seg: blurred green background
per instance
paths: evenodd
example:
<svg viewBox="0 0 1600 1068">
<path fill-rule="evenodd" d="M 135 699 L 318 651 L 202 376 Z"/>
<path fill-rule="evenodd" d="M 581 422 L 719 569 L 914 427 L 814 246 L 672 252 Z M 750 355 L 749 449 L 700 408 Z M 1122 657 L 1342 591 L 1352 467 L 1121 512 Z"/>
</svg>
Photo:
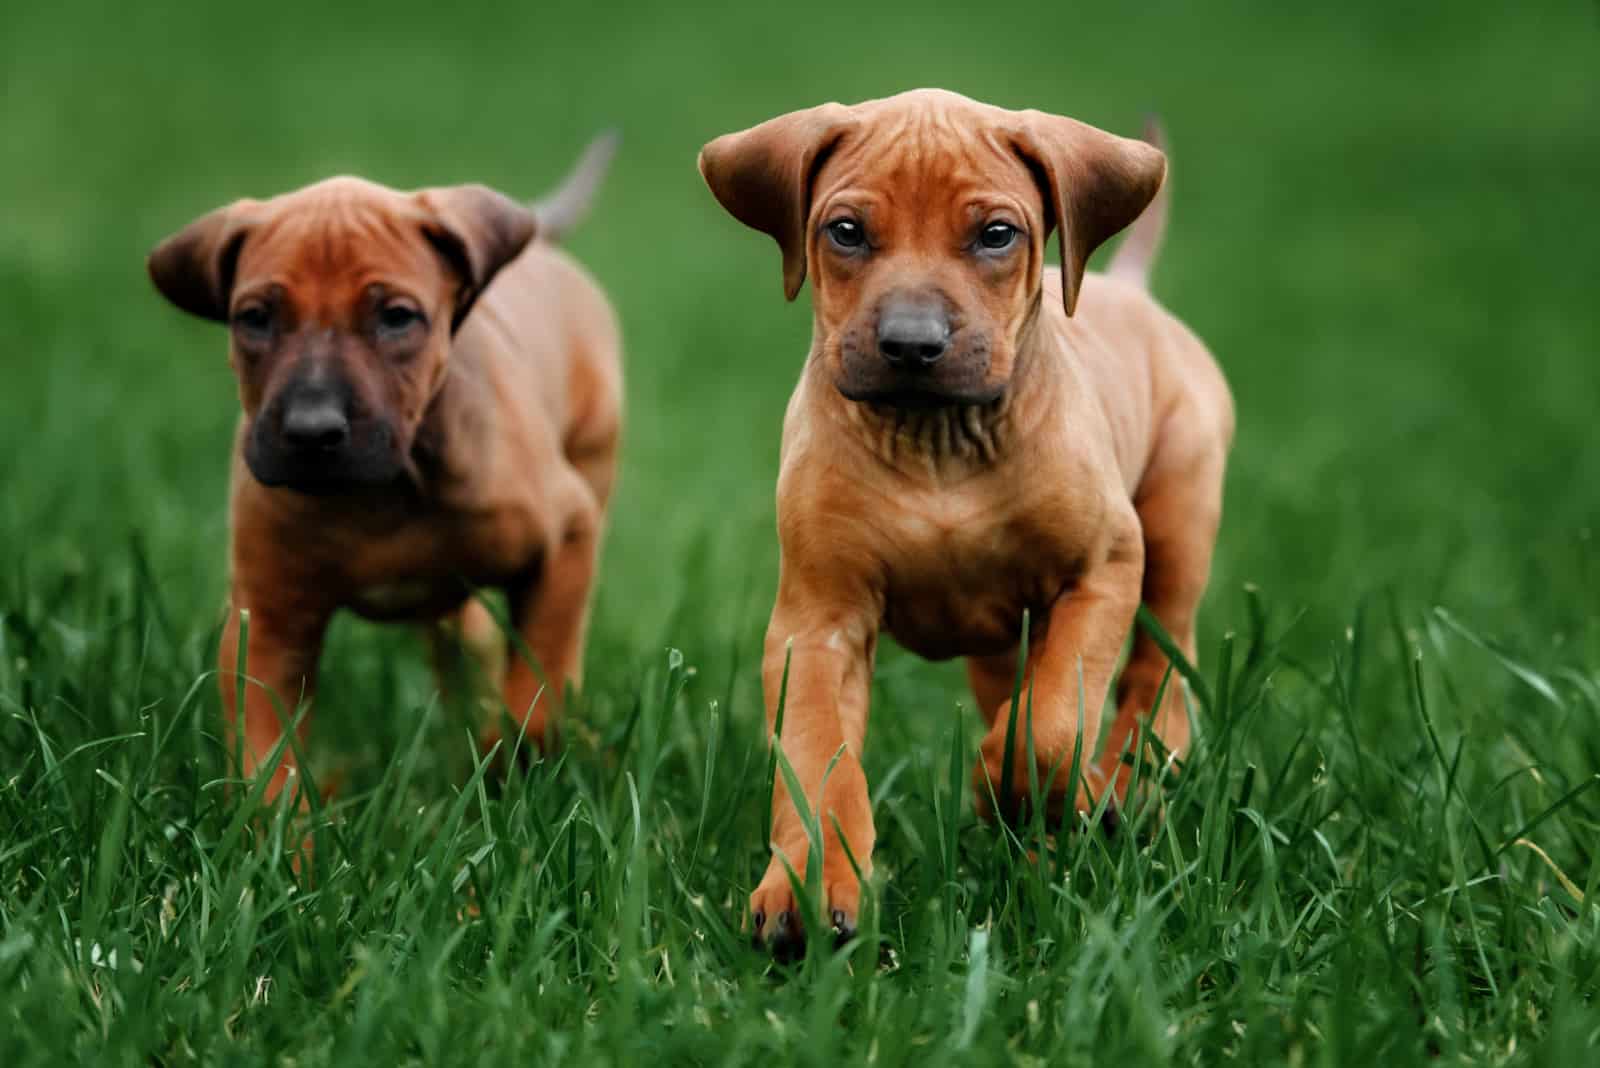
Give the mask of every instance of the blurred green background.
<svg viewBox="0 0 1600 1068">
<path fill-rule="evenodd" d="M 731 926 L 761 865 L 760 813 L 728 783 L 762 742 L 755 658 L 776 578 L 773 497 L 781 414 L 809 342 L 808 297 L 784 304 L 775 246 L 722 213 L 695 173 L 695 153 L 705 140 L 794 108 L 936 84 L 999 105 L 1056 111 L 1125 133 L 1156 111 L 1171 135 L 1173 214 L 1155 293 L 1209 343 L 1235 390 L 1239 426 L 1211 592 L 1201 618 L 1203 667 L 1226 631 L 1249 631 L 1252 589 L 1289 636 L 1274 669 L 1283 699 L 1250 742 L 1289 768 L 1302 723 L 1341 784 L 1335 817 L 1394 820 L 1419 809 L 1401 792 L 1373 801 L 1364 753 L 1413 775 L 1418 724 L 1408 706 L 1410 642 L 1452 661 L 1440 721 L 1468 756 L 1464 777 L 1485 793 L 1535 756 L 1546 772 L 1484 817 L 1498 841 L 1594 769 L 1600 737 L 1590 704 L 1549 730 L 1502 667 L 1437 627 L 1436 604 L 1535 669 L 1593 685 L 1600 667 L 1599 436 L 1596 432 L 1600 254 L 1600 8 L 1591 0 L 1405 6 L 1378 0 L 1319 6 L 1254 3 L 721 4 L 485 3 L 25 4 L 0 5 L 0 665 L 0 752 L 37 767 L 24 709 L 56 730 L 59 749 L 127 729 L 149 709 L 169 709 L 213 662 L 227 543 L 224 484 L 236 405 L 222 331 L 160 301 L 142 270 L 148 248 L 196 215 L 239 196 L 273 194 L 340 172 L 404 188 L 477 180 L 529 198 L 549 188 L 598 129 L 620 127 L 624 144 L 594 213 L 569 244 L 612 296 L 624 326 L 629 418 L 590 643 L 585 717 L 614 735 L 673 646 L 700 670 L 662 788 L 677 811 L 694 811 L 705 703 L 724 694 L 727 738 L 712 799 L 736 811 L 710 898 Z M 383 776 L 433 690 L 414 635 L 345 623 L 332 636 L 314 737 L 318 762 L 350 765 L 358 788 Z M 961 672 L 887 654 L 880 667 L 867 769 L 876 782 L 942 761 Z M 39 872 L 72 873 L 98 831 L 78 798 L 109 789 L 83 766 L 54 804 L 75 810 L 88 838 L 48 845 L 55 823 L 0 857 L 23 887 Z M 1370 653 L 1356 720 L 1340 720 L 1323 675 L 1361 618 L 1393 620 L 1397 639 Z M 1596 810 L 1588 799 L 1544 845 L 1580 881 L 1593 871 Z M 933 791 L 910 772 L 879 802 L 884 826 L 913 827 Z M 439 747 L 454 754 L 417 791 L 447 800 L 465 763 L 457 723 Z M 1372 848 L 1401 861 L 1416 850 L 1377 831 L 1358 846 L 1335 836 L 1345 874 Z M 117 631 L 141 590 L 159 600 L 157 638 Z M 1430 857 L 1410 877 L 1435 901 L 1460 871 Z M 1331 998 L 1368 975 L 1370 947 L 1340 960 Z M 1513 1033 L 1544 1018 L 1511 999 L 1490 1009 Z M 1372 912 L 1352 911 L 1351 946 L 1380 934 Z M 312 1003 L 343 981 L 342 962 L 304 988 Z M 155 793 L 195 772 L 172 761 L 146 783 Z M 903 838 L 884 850 L 886 871 L 917 864 Z M 605 756 L 586 755 L 573 774 L 605 780 Z M 711 989 L 734 966 L 699 957 Z M 203 772 L 221 774 L 217 752 L 197 746 Z M 766 1034 L 766 1019 L 750 1007 L 745 1034 Z M 1508 897 L 1503 915 L 1542 924 Z M 252 1032 L 265 1043 L 294 1016 Z M 215 722 L 208 688 L 196 724 Z M 1305 837 L 1300 860 L 1323 864 Z"/>
<path fill-rule="evenodd" d="M 199 620 L 219 603 L 225 536 L 223 485 L 235 404 L 220 331 L 166 307 L 142 275 L 147 248 L 195 215 L 240 195 L 271 195 L 334 173 L 357 173 L 401 188 L 474 179 L 529 197 L 547 189 L 598 128 L 619 126 L 626 142 L 593 217 L 569 242 L 613 296 L 625 327 L 630 412 L 625 463 L 601 581 L 595 648 L 632 659 L 670 642 L 711 647 L 755 640 L 773 583 L 772 488 L 781 411 L 808 344 L 808 302 L 782 303 L 775 248 L 719 212 L 693 167 L 704 140 L 792 108 L 937 84 L 1001 105 L 1055 110 L 1126 133 L 1157 111 L 1172 136 L 1173 223 L 1154 288 L 1213 347 L 1237 394 L 1240 426 L 1205 633 L 1229 626 L 1243 582 L 1311 613 L 1302 633 L 1320 642 L 1362 596 L 1389 590 L 1410 602 L 1442 602 L 1532 640 L 1577 629 L 1594 595 L 1590 526 L 1596 518 L 1594 192 L 1600 185 L 1598 9 L 1586 0 L 1404 12 L 1385 2 L 1293 10 L 1283 5 L 914 5 L 306 4 L 277 0 L 267 5 L 6 5 L 0 20 L 0 278 L 4 374 L 0 398 L 0 551 L 34 576 L 69 575 L 139 534 L 176 609 Z"/>
</svg>

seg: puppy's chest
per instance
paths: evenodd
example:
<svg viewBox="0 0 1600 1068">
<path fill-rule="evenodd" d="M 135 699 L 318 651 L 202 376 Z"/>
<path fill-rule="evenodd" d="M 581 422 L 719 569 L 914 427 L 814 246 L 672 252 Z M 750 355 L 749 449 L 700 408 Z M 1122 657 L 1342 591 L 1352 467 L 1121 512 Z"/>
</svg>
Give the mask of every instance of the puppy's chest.
<svg viewBox="0 0 1600 1068">
<path fill-rule="evenodd" d="M 889 517 L 883 562 L 886 577 L 884 627 L 899 643 L 929 659 L 996 653 L 1011 648 L 1018 640 L 1024 610 L 1040 623 L 1050 603 L 1084 572 L 1093 547 L 1049 507 L 1016 509 L 958 502 L 941 507 L 906 509 Z"/>
<path fill-rule="evenodd" d="M 533 517 L 510 509 L 475 515 L 432 516 L 400 523 L 387 533 L 353 549 L 346 563 L 350 608 L 373 620 L 435 616 L 461 603 L 474 587 L 503 585 L 534 572 L 542 558 L 546 541 L 542 527 Z"/>
</svg>

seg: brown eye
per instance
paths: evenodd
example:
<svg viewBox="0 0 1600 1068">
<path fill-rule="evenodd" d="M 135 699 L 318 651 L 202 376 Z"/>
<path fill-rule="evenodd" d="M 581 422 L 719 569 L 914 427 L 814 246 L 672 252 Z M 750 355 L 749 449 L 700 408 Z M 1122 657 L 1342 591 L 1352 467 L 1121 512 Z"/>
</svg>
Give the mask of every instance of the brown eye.
<svg viewBox="0 0 1600 1068">
<path fill-rule="evenodd" d="M 398 302 L 394 302 L 385 305 L 379 310 L 378 321 L 380 329 L 384 334 L 397 335 L 407 332 L 413 327 L 424 323 L 425 319 L 421 312 L 409 304 Z"/>
<path fill-rule="evenodd" d="M 992 222 L 985 226 L 980 234 L 980 243 L 983 249 L 990 251 L 999 251 L 1007 249 L 1012 245 L 1020 231 L 1015 226 L 1001 222 Z"/>
<path fill-rule="evenodd" d="M 273 315 L 267 305 L 257 302 L 243 305 L 233 313 L 232 324 L 236 331 L 248 340 L 256 341 L 265 340 L 270 336 L 273 325 Z"/>
<path fill-rule="evenodd" d="M 825 229 L 831 241 L 841 249 L 852 250 L 862 247 L 865 242 L 865 232 L 861 224 L 852 219 L 841 218 L 828 223 Z"/>
</svg>

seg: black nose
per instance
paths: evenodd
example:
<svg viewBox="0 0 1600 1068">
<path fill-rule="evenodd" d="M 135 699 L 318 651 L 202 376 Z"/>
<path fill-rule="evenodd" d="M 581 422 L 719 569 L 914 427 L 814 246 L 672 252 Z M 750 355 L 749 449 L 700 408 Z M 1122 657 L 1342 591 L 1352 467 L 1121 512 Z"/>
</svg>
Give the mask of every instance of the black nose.
<svg viewBox="0 0 1600 1068">
<path fill-rule="evenodd" d="M 878 344 L 881 355 L 893 366 L 912 370 L 929 368 L 943 356 L 948 347 L 951 330 L 947 315 L 939 304 L 926 301 L 893 302 L 881 311 L 878 322 Z"/>
<path fill-rule="evenodd" d="M 331 449 L 343 445 L 349 435 L 349 421 L 340 404 L 332 398 L 317 398 L 297 402 L 289 406 L 283 415 L 282 432 L 285 440 L 296 447 Z"/>
</svg>

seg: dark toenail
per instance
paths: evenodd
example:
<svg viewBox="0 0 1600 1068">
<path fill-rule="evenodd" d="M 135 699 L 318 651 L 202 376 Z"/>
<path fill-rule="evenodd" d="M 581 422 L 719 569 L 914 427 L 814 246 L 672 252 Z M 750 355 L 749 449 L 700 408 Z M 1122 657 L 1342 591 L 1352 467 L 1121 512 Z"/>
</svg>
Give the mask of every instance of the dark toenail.
<svg viewBox="0 0 1600 1068">
<path fill-rule="evenodd" d="M 853 940 L 857 934 L 855 923 L 847 917 L 843 910 L 835 909 L 832 915 L 834 926 L 834 945 L 840 949 Z"/>
<path fill-rule="evenodd" d="M 765 924 L 766 916 L 763 910 L 757 910 L 753 915 L 753 924 L 755 932 L 760 933 Z"/>
<path fill-rule="evenodd" d="M 774 929 L 780 936 L 787 933 L 790 925 L 790 914 L 786 909 L 777 915 Z"/>
<path fill-rule="evenodd" d="M 1107 836 L 1114 837 L 1119 833 L 1121 823 L 1120 812 L 1114 805 L 1108 805 L 1102 813 L 1101 822 L 1102 830 Z"/>
</svg>

